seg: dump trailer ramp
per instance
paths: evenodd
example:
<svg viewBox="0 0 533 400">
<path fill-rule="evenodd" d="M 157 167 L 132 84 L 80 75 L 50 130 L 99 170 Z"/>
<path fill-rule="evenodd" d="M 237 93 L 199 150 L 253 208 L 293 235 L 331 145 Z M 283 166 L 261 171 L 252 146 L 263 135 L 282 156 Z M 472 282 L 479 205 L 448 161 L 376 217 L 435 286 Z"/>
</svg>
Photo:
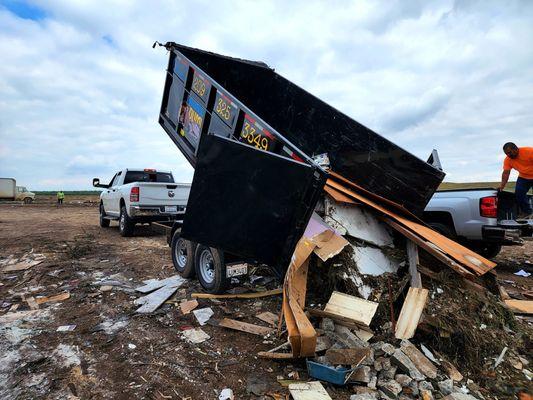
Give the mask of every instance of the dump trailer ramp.
<svg viewBox="0 0 533 400">
<path fill-rule="evenodd" d="M 182 232 L 185 238 L 273 266 L 280 275 L 284 274 L 297 243 L 303 233 L 327 180 L 327 172 L 314 162 L 311 156 L 327 153 L 332 169 L 368 190 L 414 213 L 420 213 L 444 176 L 442 172 L 356 122 L 279 75 L 263 63 L 232 58 L 172 43 L 166 43 L 170 53 L 159 123 L 195 169 L 193 181 Z"/>
</svg>

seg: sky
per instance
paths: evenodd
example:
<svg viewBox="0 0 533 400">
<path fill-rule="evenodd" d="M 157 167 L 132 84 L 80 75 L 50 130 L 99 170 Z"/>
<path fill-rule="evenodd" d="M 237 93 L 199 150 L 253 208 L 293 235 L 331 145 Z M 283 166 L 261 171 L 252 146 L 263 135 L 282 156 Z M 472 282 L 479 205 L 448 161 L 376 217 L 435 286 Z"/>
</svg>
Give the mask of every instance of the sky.
<svg viewBox="0 0 533 400">
<path fill-rule="evenodd" d="M 194 171 L 157 122 L 168 55 L 163 48 L 152 49 L 153 41 L 171 41 L 231 56 L 262 61 L 293 82 L 422 159 L 426 159 L 434 148 L 438 150 L 448 182 L 499 181 L 503 157 L 502 144 L 512 140 L 520 146 L 533 146 L 533 1 L 524 1 L 316 1 L 241 1 L 138 1 L 42 0 L 37 2 L 0 0 L 0 177 L 12 177 L 32 190 L 90 190 L 93 176 L 108 182 L 116 171 L 125 168 L 154 168 L 172 170 L 177 181 L 190 182 Z"/>
</svg>

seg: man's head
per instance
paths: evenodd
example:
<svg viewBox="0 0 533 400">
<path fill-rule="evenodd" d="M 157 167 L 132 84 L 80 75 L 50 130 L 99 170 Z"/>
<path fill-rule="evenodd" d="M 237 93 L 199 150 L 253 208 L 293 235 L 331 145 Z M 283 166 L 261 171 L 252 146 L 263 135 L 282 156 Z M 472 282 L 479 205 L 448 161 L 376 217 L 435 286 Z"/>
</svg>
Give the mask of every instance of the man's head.
<svg viewBox="0 0 533 400">
<path fill-rule="evenodd" d="M 515 143 L 509 142 L 508 142 L 504 144 L 503 149 L 504 152 L 509 158 L 514 159 L 518 156 L 519 150 Z"/>
</svg>

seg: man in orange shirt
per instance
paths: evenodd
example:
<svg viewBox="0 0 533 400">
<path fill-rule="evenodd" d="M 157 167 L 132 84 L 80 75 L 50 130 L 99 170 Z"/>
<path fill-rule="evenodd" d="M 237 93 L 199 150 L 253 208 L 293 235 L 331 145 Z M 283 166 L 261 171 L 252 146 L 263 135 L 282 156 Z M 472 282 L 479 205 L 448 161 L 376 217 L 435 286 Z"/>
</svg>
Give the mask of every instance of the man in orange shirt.
<svg viewBox="0 0 533 400">
<path fill-rule="evenodd" d="M 513 142 L 508 142 L 503 146 L 503 150 L 506 155 L 503 165 L 503 171 L 499 190 L 503 190 L 509 178 L 512 167 L 519 172 L 519 176 L 516 182 L 515 194 L 518 205 L 522 212 L 519 216 L 519 218 L 533 219 L 533 214 L 531 205 L 528 200 L 527 193 L 533 186 L 533 147 L 517 147 Z"/>
</svg>

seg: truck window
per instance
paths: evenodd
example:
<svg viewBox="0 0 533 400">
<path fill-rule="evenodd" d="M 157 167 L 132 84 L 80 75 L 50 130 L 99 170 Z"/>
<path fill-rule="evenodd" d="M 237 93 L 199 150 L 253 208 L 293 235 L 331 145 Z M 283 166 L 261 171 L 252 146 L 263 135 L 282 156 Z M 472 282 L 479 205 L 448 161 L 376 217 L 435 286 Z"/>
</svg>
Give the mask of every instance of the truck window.
<svg viewBox="0 0 533 400">
<path fill-rule="evenodd" d="M 114 177 L 111 182 L 110 185 L 110 187 L 113 187 L 118 185 L 118 182 L 120 178 L 121 172 L 118 172 Z"/>
<path fill-rule="evenodd" d="M 125 176 L 124 183 L 125 184 L 136 182 L 156 182 L 171 183 L 175 183 L 172 174 L 168 173 L 164 173 L 160 172 L 152 173 L 144 171 L 128 171 Z"/>
</svg>

